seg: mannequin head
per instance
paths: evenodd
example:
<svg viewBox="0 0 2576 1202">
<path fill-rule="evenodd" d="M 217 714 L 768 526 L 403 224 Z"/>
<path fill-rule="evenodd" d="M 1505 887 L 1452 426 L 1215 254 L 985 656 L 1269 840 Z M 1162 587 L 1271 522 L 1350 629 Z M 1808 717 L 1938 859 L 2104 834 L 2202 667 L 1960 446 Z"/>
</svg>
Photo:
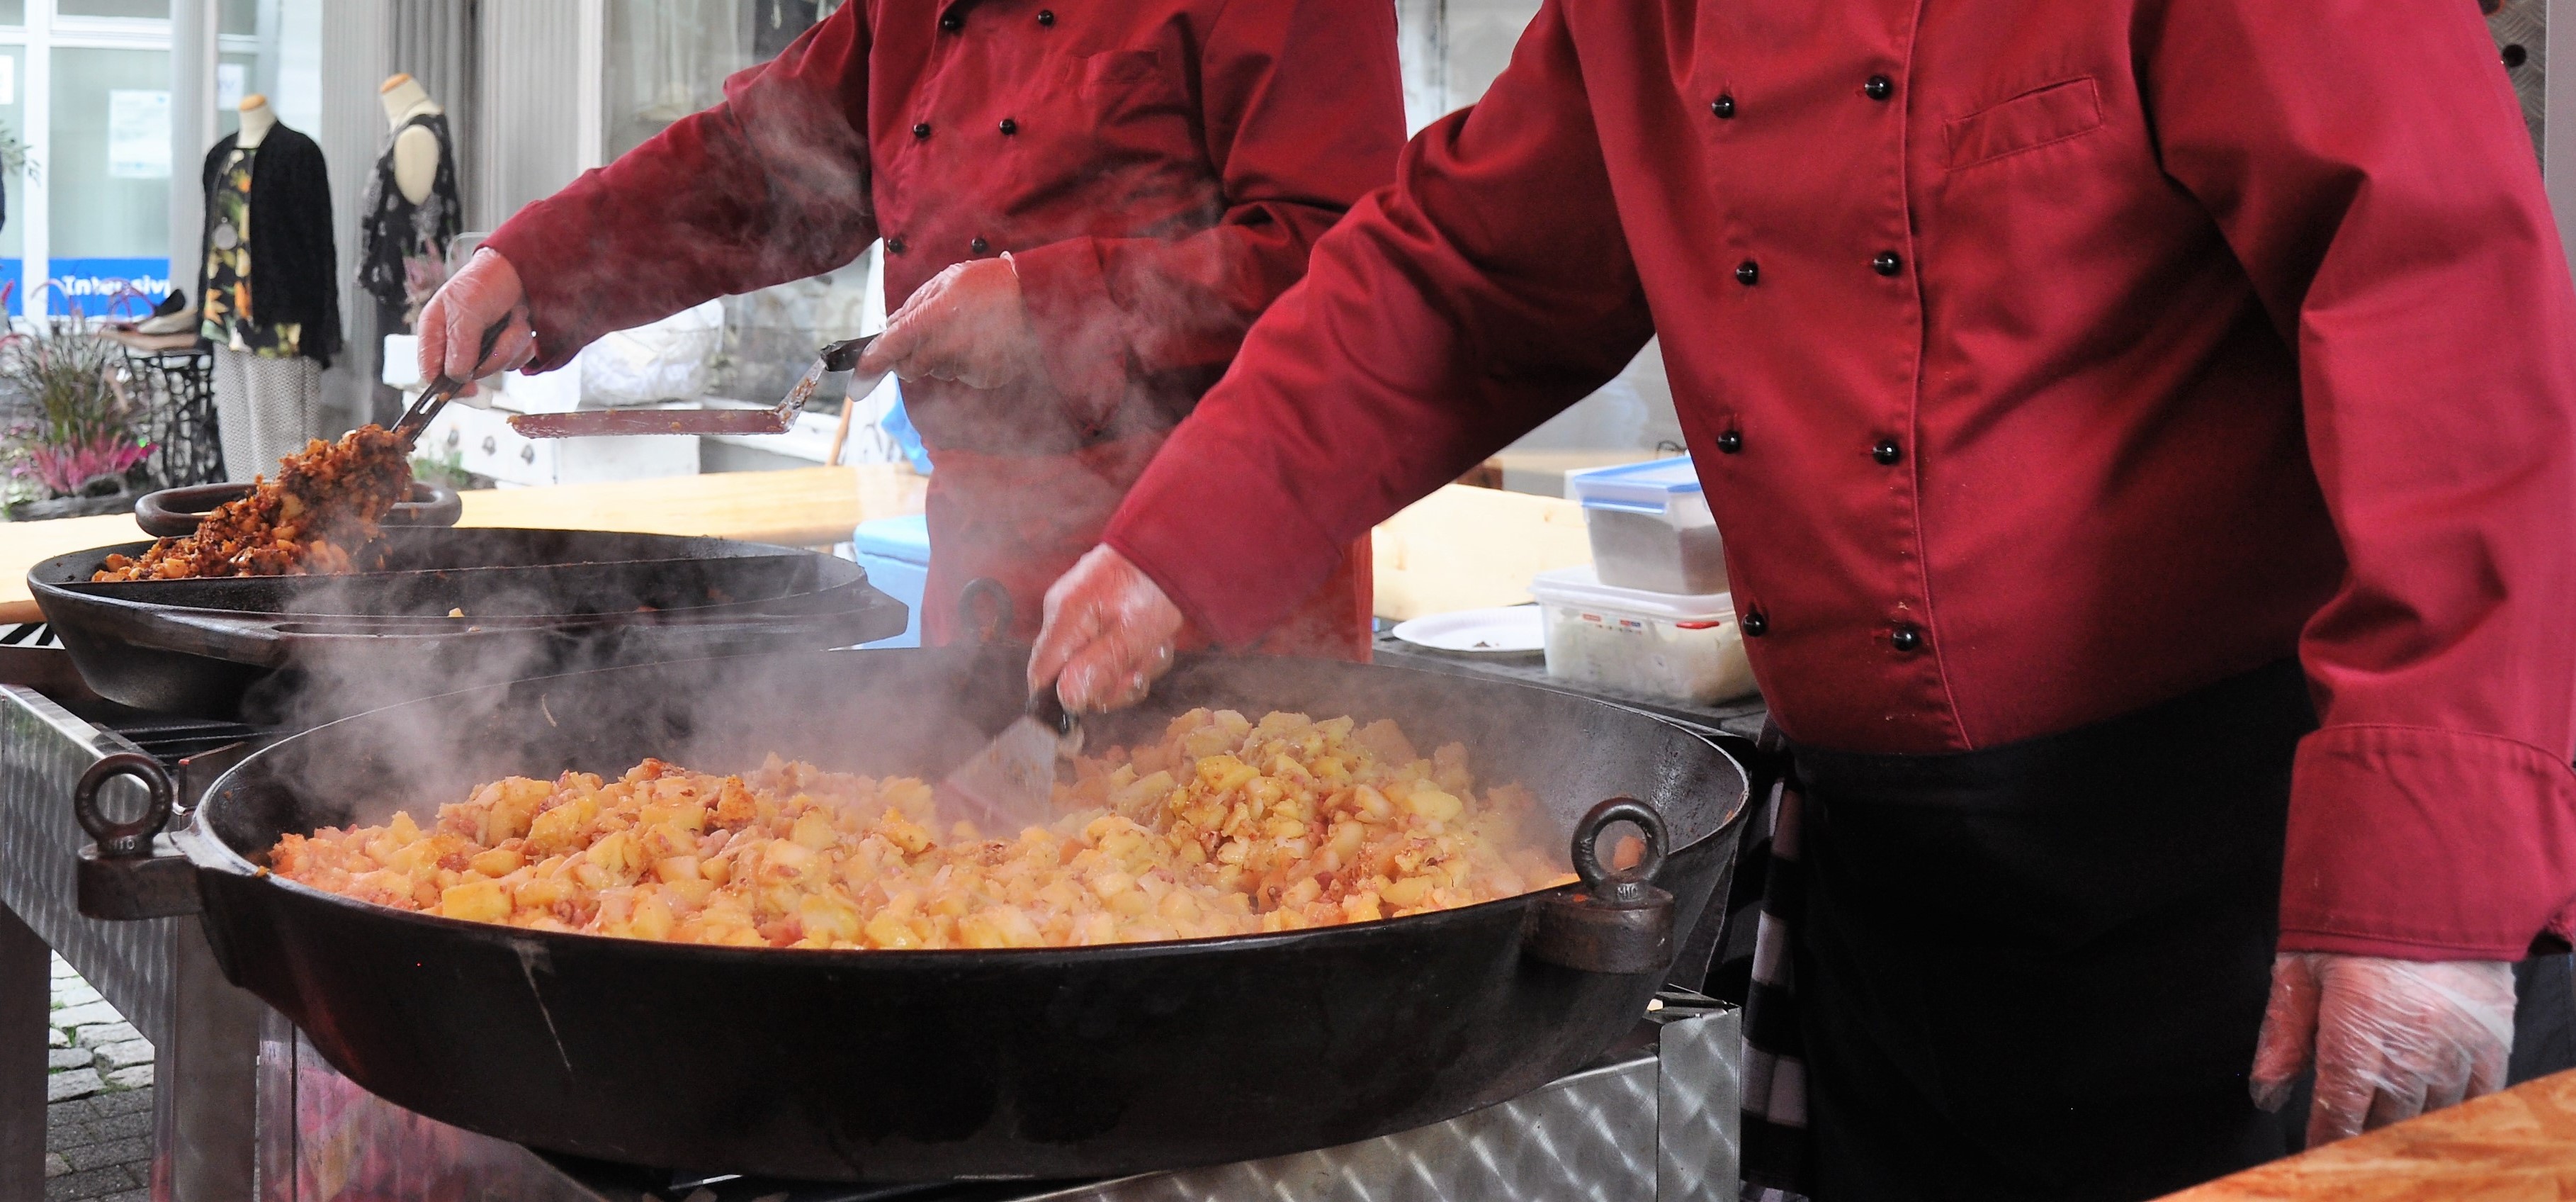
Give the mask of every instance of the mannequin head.
<svg viewBox="0 0 2576 1202">
<path fill-rule="evenodd" d="M 237 145 L 244 148 L 257 147 L 277 121 L 264 93 L 252 93 L 243 97 L 239 104 L 240 128 Z"/>
<path fill-rule="evenodd" d="M 380 100 L 386 117 L 390 124 L 398 125 L 417 113 L 436 112 L 440 109 L 419 82 L 407 73 L 397 73 L 386 80 L 380 87 Z"/>
</svg>

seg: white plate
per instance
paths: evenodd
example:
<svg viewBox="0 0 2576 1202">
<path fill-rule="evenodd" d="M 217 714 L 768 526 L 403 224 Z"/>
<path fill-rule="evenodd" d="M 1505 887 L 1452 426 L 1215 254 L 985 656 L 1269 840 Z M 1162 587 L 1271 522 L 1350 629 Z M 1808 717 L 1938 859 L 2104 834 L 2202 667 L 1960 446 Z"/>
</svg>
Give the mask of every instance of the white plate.
<svg viewBox="0 0 2576 1202">
<path fill-rule="evenodd" d="M 1415 645 L 1445 652 L 1480 655 L 1520 655 L 1541 652 L 1544 647 L 1544 625 L 1541 609 L 1534 604 L 1459 611 L 1424 616 L 1398 624 L 1391 632 L 1397 638 Z"/>
</svg>

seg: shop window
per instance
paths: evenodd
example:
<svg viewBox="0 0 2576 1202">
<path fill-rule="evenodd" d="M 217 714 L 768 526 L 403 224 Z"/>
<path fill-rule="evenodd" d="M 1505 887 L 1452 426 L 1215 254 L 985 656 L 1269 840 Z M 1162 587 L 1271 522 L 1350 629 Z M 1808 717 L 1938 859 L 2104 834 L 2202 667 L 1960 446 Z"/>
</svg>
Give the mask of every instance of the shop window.
<svg viewBox="0 0 2576 1202">
<path fill-rule="evenodd" d="M 264 94 L 284 124 L 318 137 L 321 119 L 320 36 L 323 0 L 220 0 L 218 7 L 218 53 L 214 84 L 218 136 L 238 132 L 238 103 L 246 93 Z"/>
<path fill-rule="evenodd" d="M 57 0 L 57 16 L 69 18 L 97 17 L 167 21 L 170 15 L 169 0 Z"/>
<path fill-rule="evenodd" d="M 24 290 L 24 215 L 31 200 L 24 158 L 28 134 L 24 118 L 25 47 L 14 45 L 0 46 L 0 188 L 5 188 L 5 220 L 0 220 L 0 287 L 7 287 L 9 312 L 16 313 Z"/>
<path fill-rule="evenodd" d="M 628 152 L 682 118 L 721 102 L 726 77 L 774 56 L 839 6 L 837 0 L 630 0 L 607 7 L 602 146 L 611 159 Z M 726 331 L 708 386 L 715 396 L 769 398 L 782 394 L 810 362 L 813 346 L 882 324 L 881 308 L 871 319 L 869 257 L 829 274 L 725 299 Z"/>
<path fill-rule="evenodd" d="M 605 147 L 611 158 L 623 154 L 681 118 L 721 101 L 723 81 L 733 73 L 773 57 L 837 5 L 808 0 L 633 0 L 607 8 L 606 107 Z"/>
<path fill-rule="evenodd" d="M 48 273 L 83 310 L 101 312 L 126 283 L 155 297 L 169 287 L 168 221 L 171 186 L 169 56 L 166 50 L 56 48 L 52 56 L 50 161 L 46 163 L 49 225 Z"/>
</svg>

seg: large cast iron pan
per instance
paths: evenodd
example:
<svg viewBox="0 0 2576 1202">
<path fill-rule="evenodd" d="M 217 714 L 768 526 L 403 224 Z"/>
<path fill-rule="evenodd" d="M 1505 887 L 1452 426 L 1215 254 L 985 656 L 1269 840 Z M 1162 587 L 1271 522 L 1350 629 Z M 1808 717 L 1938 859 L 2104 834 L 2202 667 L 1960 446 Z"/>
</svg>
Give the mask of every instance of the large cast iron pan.
<svg viewBox="0 0 2576 1202">
<path fill-rule="evenodd" d="M 98 548 L 49 559 L 29 572 L 30 589 L 90 687 L 111 700 L 145 710 L 299 726 L 463 687 L 620 664 L 854 644 L 901 633 L 905 607 L 871 587 L 857 564 L 790 548 L 707 538 L 584 531 L 411 527 L 385 530 L 383 570 L 336 575 L 94 583 L 89 580 L 109 553 L 139 554 L 149 543 Z"/>
<path fill-rule="evenodd" d="M 1507 1099 L 1580 1067 L 1638 1019 L 1671 958 L 1670 949 L 1626 971 L 1585 971 L 1540 936 L 1566 915 L 1594 913 L 1572 887 L 1432 915 L 1296 933 L 1090 949 L 811 952 L 686 946 L 512 930 L 378 908 L 263 875 L 256 861 L 280 834 L 431 810 L 498 775 L 622 770 L 649 754 L 712 770 L 755 766 L 770 751 L 869 774 L 930 774 L 957 763 L 1023 705 L 1025 650 L 860 651 L 631 667 L 489 688 L 393 707 L 311 730 L 251 756 L 214 783 L 192 821 L 154 857 L 84 858 L 83 908 L 102 917 L 201 910 L 224 972 L 290 1017 L 337 1068 L 371 1091 L 432 1118 L 554 1152 L 639 1164 L 703 1166 L 788 1178 L 858 1180 L 1102 1176 L 1321 1148 L 1433 1122 Z M 1464 740 L 1482 784 L 1525 783 L 1566 826 L 1604 799 L 1626 795 L 1650 808 L 1669 844 L 1651 879 L 1671 894 L 1672 946 L 1695 924 L 1730 866 L 1747 790 L 1740 768 L 1707 741 L 1646 714 L 1529 686 L 1313 660 L 1187 659 L 1138 711 L 1087 720 L 1094 747 L 1156 736 L 1171 715 L 1196 705 L 1399 719 L 1423 748 Z M 92 831 L 132 856 L 150 838 L 146 822 L 111 828 L 84 806 Z M 101 764 L 85 788 L 116 772 L 158 773 L 139 757 Z"/>
</svg>

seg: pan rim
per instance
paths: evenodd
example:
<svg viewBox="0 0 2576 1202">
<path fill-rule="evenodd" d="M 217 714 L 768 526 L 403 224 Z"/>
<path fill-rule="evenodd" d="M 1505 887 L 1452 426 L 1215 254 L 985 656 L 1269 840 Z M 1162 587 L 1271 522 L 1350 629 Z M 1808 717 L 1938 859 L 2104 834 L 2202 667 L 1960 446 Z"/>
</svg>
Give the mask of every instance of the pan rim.
<svg viewBox="0 0 2576 1202">
<path fill-rule="evenodd" d="M 1428 913 L 1283 931 L 1098 945 L 991 948 L 845 949 L 756 947 L 649 940 L 581 931 L 542 931 L 397 908 L 325 890 L 283 876 L 243 858 L 219 837 L 196 827 L 193 817 L 182 846 L 199 872 L 221 874 L 355 912 L 439 930 L 475 932 L 504 942 L 578 940 L 588 947 L 622 944 L 668 949 L 674 955 L 711 957 L 719 961 L 751 959 L 773 964 L 787 959 L 836 965 L 928 963 L 986 956 L 1035 961 L 1053 956 L 1095 965 L 1149 957 L 1167 949 L 1258 948 L 1288 946 L 1304 942 L 1298 937 L 1337 932 L 1415 931 L 1422 928 L 1416 920 L 1458 919 L 1471 914 L 1481 917 L 1494 908 L 1522 906 L 1534 899 L 1581 890 L 1580 881 Z M 1674 850 L 1678 853 L 1706 841 L 1706 837 Z M 216 850 L 200 854 L 208 843 Z"/>
</svg>

